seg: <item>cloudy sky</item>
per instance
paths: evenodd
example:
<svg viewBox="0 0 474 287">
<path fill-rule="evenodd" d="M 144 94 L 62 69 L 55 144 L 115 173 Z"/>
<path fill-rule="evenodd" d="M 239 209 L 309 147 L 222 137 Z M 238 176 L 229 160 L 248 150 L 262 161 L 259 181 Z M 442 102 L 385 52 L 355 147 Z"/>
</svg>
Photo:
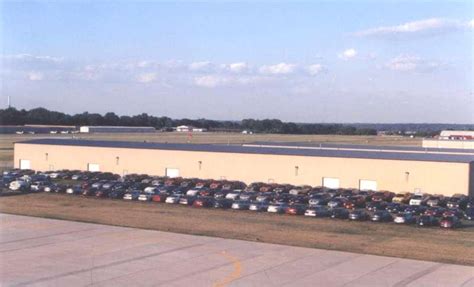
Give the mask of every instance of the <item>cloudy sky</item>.
<svg viewBox="0 0 474 287">
<path fill-rule="evenodd" d="M 472 1 L 434 1 L 338 1 L 313 3 L 253 2 L 230 3 L 154 2 L 133 3 L 128 1 L 88 2 L 30 2 L 4 1 L 0 2 L 1 26 L 0 102 L 4 108 L 9 95 L 16 108 L 42 107 L 72 113 L 87 111 L 104 113 L 110 110 L 119 114 L 133 114 L 145 112 L 160 116 L 238 120 L 245 118 L 278 118 L 286 121 L 309 122 L 423 122 L 474 123 L 473 68 L 474 11 Z"/>
</svg>

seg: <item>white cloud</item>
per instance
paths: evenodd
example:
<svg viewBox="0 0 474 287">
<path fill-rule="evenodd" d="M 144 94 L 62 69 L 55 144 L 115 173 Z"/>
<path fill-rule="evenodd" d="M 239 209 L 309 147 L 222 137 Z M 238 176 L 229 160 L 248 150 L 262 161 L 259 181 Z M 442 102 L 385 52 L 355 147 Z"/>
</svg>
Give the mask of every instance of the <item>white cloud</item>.
<svg viewBox="0 0 474 287">
<path fill-rule="evenodd" d="M 155 73 L 146 73 L 138 75 L 137 80 L 138 82 L 145 83 L 149 83 L 154 82 L 157 78 L 157 74 Z"/>
<path fill-rule="evenodd" d="M 28 54 L 17 54 L 13 55 L 5 55 L 1 57 L 7 60 L 13 60 L 31 62 L 37 61 L 46 62 L 55 62 L 55 63 L 63 61 L 63 58 L 54 57 L 50 56 L 39 56 Z"/>
<path fill-rule="evenodd" d="M 211 69 L 212 65 L 212 63 L 207 61 L 204 61 L 200 62 L 194 62 L 189 65 L 189 69 L 192 71 L 207 71 Z"/>
<path fill-rule="evenodd" d="M 293 64 L 283 63 L 284 62 L 274 65 L 263 66 L 259 68 L 260 73 L 267 74 L 281 75 L 284 74 L 290 74 L 294 72 L 297 66 Z"/>
<path fill-rule="evenodd" d="M 29 80 L 34 81 L 39 81 L 43 80 L 44 76 L 43 73 L 34 71 L 30 72 L 29 71 L 28 76 L 27 74 Z"/>
<path fill-rule="evenodd" d="M 307 72 L 311 75 L 316 75 L 320 73 L 324 70 L 324 67 L 320 64 L 313 64 L 306 67 Z"/>
<path fill-rule="evenodd" d="M 474 27 L 472 25 L 473 20 L 466 22 L 457 20 L 438 18 L 431 18 L 415 21 L 407 22 L 399 25 L 393 26 L 383 26 L 369 29 L 357 32 L 355 35 L 360 36 L 377 36 L 413 34 L 432 32 L 437 33 L 450 30 L 460 30 Z"/>
<path fill-rule="evenodd" d="M 198 86 L 209 88 L 213 88 L 227 83 L 228 82 L 228 78 L 223 77 L 215 75 L 205 75 L 207 76 L 203 76 L 194 78 L 194 83 Z"/>
<path fill-rule="evenodd" d="M 339 58 L 346 60 L 356 57 L 357 53 L 357 51 L 355 49 L 351 48 L 349 49 L 347 49 L 338 55 Z"/>
<path fill-rule="evenodd" d="M 390 60 L 386 65 L 389 69 L 397 71 L 431 71 L 435 69 L 439 68 L 443 65 L 441 63 L 433 61 L 428 61 L 416 56 L 404 55 L 400 55 Z"/>
<path fill-rule="evenodd" d="M 407 71 L 414 70 L 417 68 L 421 58 L 414 56 L 401 55 L 399 56 L 394 58 L 389 61 L 386 66 L 390 69 L 392 70 L 403 71 Z"/>
<path fill-rule="evenodd" d="M 231 72 L 238 73 L 242 72 L 248 69 L 248 65 L 244 62 L 237 62 L 229 65 L 228 68 Z"/>
</svg>

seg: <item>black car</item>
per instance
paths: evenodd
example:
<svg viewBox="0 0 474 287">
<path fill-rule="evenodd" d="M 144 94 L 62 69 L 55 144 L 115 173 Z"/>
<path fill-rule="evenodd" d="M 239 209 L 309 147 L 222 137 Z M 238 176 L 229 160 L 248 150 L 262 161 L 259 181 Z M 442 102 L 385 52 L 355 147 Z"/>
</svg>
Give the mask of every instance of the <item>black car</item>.
<svg viewBox="0 0 474 287">
<path fill-rule="evenodd" d="M 214 207 L 214 208 L 227 209 L 231 207 L 233 202 L 232 200 L 223 198 L 215 198 Z"/>
<path fill-rule="evenodd" d="M 398 213 L 406 211 L 407 205 L 398 203 L 388 203 L 387 207 L 386 208 L 387 211 L 393 214 L 397 214 Z"/>
<path fill-rule="evenodd" d="M 376 222 L 388 222 L 393 220 L 392 216 L 388 211 L 384 210 L 378 210 L 373 213 L 371 217 L 371 221 Z"/>
<path fill-rule="evenodd" d="M 124 189 L 115 189 L 108 193 L 108 197 L 111 199 L 122 199 L 126 192 L 126 190 Z"/>
<path fill-rule="evenodd" d="M 474 207 L 469 207 L 468 209 L 467 207 L 464 213 L 464 218 L 468 220 L 474 220 Z"/>
<path fill-rule="evenodd" d="M 366 204 L 366 209 L 369 211 L 376 211 L 385 210 L 387 206 L 387 203 L 383 201 L 378 201 L 374 202 L 370 202 Z"/>
<path fill-rule="evenodd" d="M 465 195 L 457 194 L 455 194 L 449 199 L 446 205 L 447 208 L 452 209 L 459 208 L 463 209 L 466 208 L 469 200 Z"/>
<path fill-rule="evenodd" d="M 416 224 L 416 225 L 424 227 L 427 226 L 437 226 L 439 225 L 439 221 L 436 217 L 429 215 L 422 215 L 417 219 Z"/>
<path fill-rule="evenodd" d="M 420 215 L 424 213 L 427 209 L 427 207 L 422 205 L 409 205 L 405 210 L 405 212 L 410 213 L 412 213 L 414 215 Z"/>
<path fill-rule="evenodd" d="M 347 209 L 343 208 L 334 208 L 330 210 L 330 218 L 345 219 L 347 219 L 349 216 L 349 212 Z"/>
<path fill-rule="evenodd" d="M 348 217 L 350 220 L 359 221 L 364 221 L 369 219 L 370 217 L 368 213 L 366 211 L 362 210 L 355 210 L 350 212 Z"/>
</svg>

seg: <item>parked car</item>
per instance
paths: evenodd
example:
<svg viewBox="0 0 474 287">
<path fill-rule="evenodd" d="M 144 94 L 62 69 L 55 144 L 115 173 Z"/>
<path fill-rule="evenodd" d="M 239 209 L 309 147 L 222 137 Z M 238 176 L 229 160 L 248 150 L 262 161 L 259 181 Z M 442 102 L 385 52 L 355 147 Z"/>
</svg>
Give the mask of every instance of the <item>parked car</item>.
<svg viewBox="0 0 474 287">
<path fill-rule="evenodd" d="M 272 213 L 284 213 L 288 205 L 285 203 L 272 203 L 268 205 L 267 212 Z"/>
<path fill-rule="evenodd" d="M 135 190 L 128 192 L 124 194 L 123 199 L 126 200 L 138 200 L 139 195 L 140 197 L 141 192 L 138 190 Z"/>
<path fill-rule="evenodd" d="M 215 200 L 213 197 L 200 197 L 193 201 L 193 207 L 207 208 L 212 207 L 214 206 Z"/>
<path fill-rule="evenodd" d="M 241 191 L 239 190 L 235 190 L 228 192 L 225 196 L 226 199 L 236 200 L 238 199 L 240 194 L 241 194 Z"/>
<path fill-rule="evenodd" d="M 313 207 L 307 208 L 304 215 L 306 216 L 315 217 L 329 217 L 330 215 L 330 213 L 328 209 L 324 207 L 320 206 L 318 207 Z"/>
<path fill-rule="evenodd" d="M 393 203 L 388 203 L 385 209 L 389 212 L 393 214 L 398 214 L 396 213 L 404 212 L 407 208 L 408 207 L 404 204 L 397 203 L 391 202 Z"/>
<path fill-rule="evenodd" d="M 103 198 L 108 197 L 108 194 L 113 191 L 110 189 L 100 189 L 102 190 L 98 190 L 95 194 L 95 196 L 99 198 Z"/>
<path fill-rule="evenodd" d="M 306 207 L 305 205 L 301 204 L 292 204 L 286 208 L 285 213 L 291 215 L 302 215 L 305 213 Z"/>
<path fill-rule="evenodd" d="M 427 198 L 427 196 L 422 194 L 416 194 L 412 196 L 409 202 L 409 206 L 410 205 L 416 206 L 425 205 Z"/>
<path fill-rule="evenodd" d="M 371 221 L 376 222 L 388 222 L 393 220 L 392 216 L 388 211 L 384 210 L 378 210 L 374 212 L 371 217 Z"/>
<path fill-rule="evenodd" d="M 329 194 L 325 193 L 323 194 L 317 194 L 310 196 L 309 201 L 308 199 L 308 204 L 313 207 L 316 206 L 323 206 L 327 205 L 331 197 Z"/>
<path fill-rule="evenodd" d="M 268 202 L 264 201 L 252 201 L 249 206 L 249 210 L 254 211 L 267 211 L 269 204 Z"/>
<path fill-rule="evenodd" d="M 429 215 L 422 215 L 417 219 L 416 224 L 419 226 L 425 226 L 423 227 L 430 226 L 437 226 L 439 225 L 439 221 L 436 217 Z"/>
<path fill-rule="evenodd" d="M 459 218 L 462 218 L 464 215 L 463 211 L 459 209 L 455 208 L 451 208 L 453 209 L 448 209 L 444 211 L 442 216 L 444 217 L 455 216 Z"/>
<path fill-rule="evenodd" d="M 170 195 L 166 192 L 161 192 L 157 194 L 154 194 L 152 197 L 152 201 L 155 202 L 165 202 L 166 198 Z"/>
<path fill-rule="evenodd" d="M 474 207 L 468 207 L 470 208 L 466 208 L 466 210 L 464 212 L 464 218 L 468 220 L 474 220 Z"/>
<path fill-rule="evenodd" d="M 340 207 L 336 208 L 334 208 L 330 210 L 330 218 L 345 219 L 347 219 L 349 216 L 349 212 L 347 209 Z"/>
<path fill-rule="evenodd" d="M 426 215 L 437 217 L 441 217 L 446 210 L 445 208 L 439 207 L 431 207 L 427 209 L 426 209 L 423 214 Z"/>
<path fill-rule="evenodd" d="M 81 186 L 79 185 L 75 185 L 66 189 L 66 193 L 68 194 L 75 195 L 83 193 L 81 192 L 83 191 Z"/>
<path fill-rule="evenodd" d="M 179 203 L 181 198 L 185 196 L 181 194 L 173 194 L 169 196 L 168 196 L 165 201 L 165 203 L 173 204 L 177 204 Z"/>
<path fill-rule="evenodd" d="M 408 193 L 398 193 L 392 198 L 392 202 L 395 203 L 399 203 L 408 204 L 411 198 L 411 194 L 407 192 Z"/>
<path fill-rule="evenodd" d="M 458 228 L 462 226 L 462 224 L 459 218 L 455 216 L 445 216 L 447 217 L 443 217 L 440 221 L 440 227 L 443 228 L 451 229 Z"/>
<path fill-rule="evenodd" d="M 441 206 L 445 206 L 446 204 L 446 200 L 444 196 L 440 195 L 435 195 L 433 196 L 429 196 L 426 202 L 426 205 L 432 207 Z"/>
<path fill-rule="evenodd" d="M 376 201 L 374 202 L 369 202 L 366 204 L 366 208 L 368 211 L 372 211 L 385 210 L 388 204 L 384 201 Z"/>
<path fill-rule="evenodd" d="M 456 208 L 460 208 L 463 209 L 467 207 L 468 201 L 469 201 L 467 196 L 460 194 L 454 194 L 447 202 L 446 207 L 450 209 Z"/>
<path fill-rule="evenodd" d="M 231 208 L 235 210 L 248 210 L 250 205 L 250 201 L 246 200 L 237 200 L 232 203 Z"/>
<path fill-rule="evenodd" d="M 151 201 L 154 194 L 154 192 L 150 192 L 150 191 L 149 189 L 147 193 L 147 191 L 140 193 L 139 197 L 138 198 L 139 201 Z"/>
<path fill-rule="evenodd" d="M 22 191 L 24 192 L 29 190 L 30 186 L 30 184 L 25 180 L 17 179 L 19 180 L 15 180 L 11 182 L 10 181 L 9 188 L 10 190 L 15 191 Z"/>
<path fill-rule="evenodd" d="M 427 209 L 427 207 L 426 206 L 418 205 L 409 205 L 405 210 L 405 212 L 412 213 L 414 215 L 419 215 L 424 214 L 424 213 Z"/>
<path fill-rule="evenodd" d="M 222 198 L 215 198 L 214 204 L 214 208 L 225 209 L 227 209 L 231 207 L 233 201 L 228 199 Z"/>
<path fill-rule="evenodd" d="M 126 191 L 122 189 L 115 189 L 110 192 L 109 191 L 108 197 L 111 199 L 123 199 L 124 195 L 125 195 Z"/>
<path fill-rule="evenodd" d="M 366 211 L 362 210 L 354 210 L 349 213 L 348 217 L 350 220 L 359 221 L 364 221 L 370 219 L 370 217 L 368 213 Z"/>
<path fill-rule="evenodd" d="M 334 208 L 343 207 L 346 202 L 348 201 L 348 199 L 343 197 L 334 197 L 336 198 L 332 198 L 327 204 L 328 207 L 330 208 Z"/>
<path fill-rule="evenodd" d="M 190 206 L 193 205 L 193 204 L 197 197 L 195 196 L 184 196 L 180 198 L 179 203 L 179 204 L 186 205 Z"/>
<path fill-rule="evenodd" d="M 397 224 L 412 224 L 416 222 L 416 218 L 412 213 L 406 212 L 404 213 L 400 213 L 396 215 L 395 216 L 393 221 Z"/>
</svg>

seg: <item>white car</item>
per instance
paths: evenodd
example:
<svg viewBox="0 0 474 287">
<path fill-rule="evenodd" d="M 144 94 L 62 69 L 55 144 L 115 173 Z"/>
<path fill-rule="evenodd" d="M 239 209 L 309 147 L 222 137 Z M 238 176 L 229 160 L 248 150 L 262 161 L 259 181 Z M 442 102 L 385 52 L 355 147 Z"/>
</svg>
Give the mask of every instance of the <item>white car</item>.
<svg viewBox="0 0 474 287">
<path fill-rule="evenodd" d="M 152 192 L 143 192 L 145 193 L 141 193 L 138 198 L 139 201 L 151 201 L 152 197 L 155 194 Z"/>
<path fill-rule="evenodd" d="M 182 196 L 183 195 L 171 195 L 166 198 L 165 203 L 176 204 L 178 204 Z"/>
<path fill-rule="evenodd" d="M 270 204 L 267 209 L 267 212 L 272 213 L 284 213 L 287 206 L 286 204 L 277 203 L 275 204 Z"/>
<path fill-rule="evenodd" d="M 415 195 L 410 199 L 409 204 L 410 205 L 418 206 L 423 204 L 426 199 L 427 198 L 423 195 Z"/>
<path fill-rule="evenodd" d="M 150 187 L 146 187 L 144 190 L 145 193 L 153 193 L 158 191 L 158 189 L 154 186 L 148 186 Z"/>
<path fill-rule="evenodd" d="M 9 189 L 14 191 L 18 191 L 20 190 L 24 191 L 28 189 L 29 187 L 29 183 L 27 181 L 21 180 L 14 180 L 16 181 L 12 181 L 9 185 Z"/>
<path fill-rule="evenodd" d="M 236 200 L 238 199 L 241 192 L 241 190 L 235 190 L 233 191 L 232 191 L 226 194 L 225 198 L 227 199 Z"/>
<path fill-rule="evenodd" d="M 198 192 L 199 194 L 200 189 L 191 189 L 187 191 L 186 194 L 188 196 L 197 196 Z"/>
</svg>

